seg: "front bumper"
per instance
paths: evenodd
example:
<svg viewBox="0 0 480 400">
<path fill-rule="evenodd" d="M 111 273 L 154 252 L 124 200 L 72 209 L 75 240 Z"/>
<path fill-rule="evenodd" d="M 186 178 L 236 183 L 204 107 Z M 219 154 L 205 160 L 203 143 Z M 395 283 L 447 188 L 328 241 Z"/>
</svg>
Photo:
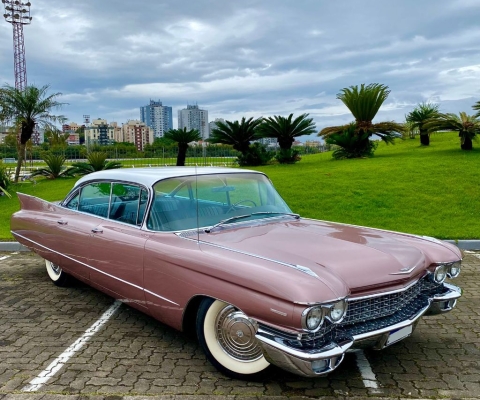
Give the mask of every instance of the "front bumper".
<svg viewBox="0 0 480 400">
<path fill-rule="evenodd" d="M 342 361 L 347 351 L 358 347 L 362 347 L 366 344 L 377 349 L 384 348 L 411 335 L 421 317 L 425 315 L 432 315 L 450 311 L 456 306 L 456 301 L 461 295 L 461 289 L 456 286 L 444 283 L 445 290 L 442 294 L 437 294 L 428 299 L 427 304 L 413 315 L 401 322 L 377 329 L 355 334 L 337 341 L 333 341 L 314 349 L 300 349 L 292 347 L 285 338 L 273 331 L 260 327 L 256 335 L 265 357 L 270 363 L 295 374 L 307 377 L 321 376 L 332 372 Z"/>
</svg>

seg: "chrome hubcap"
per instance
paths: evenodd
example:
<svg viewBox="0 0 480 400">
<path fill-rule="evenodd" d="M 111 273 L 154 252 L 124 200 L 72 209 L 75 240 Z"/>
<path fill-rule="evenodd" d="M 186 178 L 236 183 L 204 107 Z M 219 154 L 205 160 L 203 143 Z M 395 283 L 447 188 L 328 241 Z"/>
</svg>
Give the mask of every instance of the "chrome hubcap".
<svg viewBox="0 0 480 400">
<path fill-rule="evenodd" d="M 57 265 L 53 263 L 50 263 L 50 266 L 53 272 L 57 275 L 59 275 L 61 272 L 61 268 Z"/>
<path fill-rule="evenodd" d="M 258 345 L 255 337 L 256 329 L 255 324 L 247 316 L 230 305 L 224 308 L 217 317 L 216 322 L 216 334 L 218 342 L 225 352 L 232 357 L 240 361 L 254 361 L 262 357 L 263 353 Z"/>
</svg>

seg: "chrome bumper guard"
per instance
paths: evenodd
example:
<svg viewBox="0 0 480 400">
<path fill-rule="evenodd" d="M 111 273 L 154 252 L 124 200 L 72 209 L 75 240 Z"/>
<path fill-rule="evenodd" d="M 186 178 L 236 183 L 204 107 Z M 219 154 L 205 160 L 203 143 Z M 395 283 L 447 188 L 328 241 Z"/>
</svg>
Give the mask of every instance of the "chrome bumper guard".
<svg viewBox="0 0 480 400">
<path fill-rule="evenodd" d="M 410 318 L 399 323 L 380 329 L 356 335 L 339 343 L 332 342 L 320 348 L 311 350 L 302 350 L 289 346 L 284 339 L 264 329 L 259 328 L 256 337 L 265 357 L 270 363 L 295 374 L 306 377 L 313 377 L 325 375 L 333 371 L 342 361 L 346 352 L 357 347 L 362 347 L 361 342 L 374 339 L 374 349 L 382 349 L 410 335 L 421 317 L 425 315 L 434 315 L 450 311 L 456 306 L 456 301 L 461 295 L 461 289 L 453 285 L 444 283 L 444 287 L 447 289 L 444 293 L 435 295 L 429 300 L 429 304 L 420 310 Z M 391 341 L 391 334 L 405 329 L 405 335 Z"/>
</svg>

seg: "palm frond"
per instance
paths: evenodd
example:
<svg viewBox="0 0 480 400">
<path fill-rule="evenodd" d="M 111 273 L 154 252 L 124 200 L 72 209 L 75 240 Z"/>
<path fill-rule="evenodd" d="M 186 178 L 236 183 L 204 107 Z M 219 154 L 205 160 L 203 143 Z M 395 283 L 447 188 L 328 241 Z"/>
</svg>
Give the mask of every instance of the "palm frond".
<svg viewBox="0 0 480 400">
<path fill-rule="evenodd" d="M 195 142 L 202 140 L 202 136 L 200 135 L 199 131 L 195 129 L 191 129 L 187 131 L 186 126 L 182 129 L 172 129 L 168 131 L 164 134 L 164 138 L 171 140 L 180 144 L 184 144 L 188 145 L 188 143 Z"/>
<path fill-rule="evenodd" d="M 309 135 L 316 132 L 316 128 L 312 118 L 308 118 L 308 114 L 303 114 L 292 120 L 294 114 L 290 114 L 287 118 L 280 116 L 275 116 L 267 118 L 258 126 L 257 137 L 265 137 L 276 138 L 279 144 L 282 149 L 290 149 L 296 137 L 307 135 Z"/>
<path fill-rule="evenodd" d="M 239 151 L 244 155 L 249 149 L 250 142 L 258 138 L 257 130 L 259 125 L 262 123 L 263 119 L 262 117 L 255 119 L 252 117 L 246 120 L 244 116 L 241 121 L 233 121 L 235 122 L 227 121 L 223 122 L 221 121 L 217 122 L 217 126 L 213 129 L 208 140 L 207 141 L 211 143 L 217 143 L 221 144 L 232 145 L 235 150 Z"/>
<path fill-rule="evenodd" d="M 334 134 L 340 134 L 349 128 L 351 124 L 346 124 L 348 125 L 335 126 L 323 128 L 317 135 L 326 138 Z"/>
<path fill-rule="evenodd" d="M 379 109 L 387 98 L 390 92 L 387 85 L 377 83 L 373 83 L 368 85 L 362 84 L 360 86 L 352 86 L 343 89 L 337 94 L 337 98 L 343 102 L 352 113 L 358 123 L 369 122 L 373 120 Z"/>
<path fill-rule="evenodd" d="M 44 176 L 50 179 L 55 179 L 59 177 L 66 176 L 73 176 L 74 169 L 70 167 L 65 168 L 64 165 L 65 161 L 65 157 L 63 155 L 49 154 L 45 154 L 43 159 L 47 165 L 47 168 L 42 168 L 35 171 L 30 175 L 32 177 L 40 175 Z"/>
</svg>

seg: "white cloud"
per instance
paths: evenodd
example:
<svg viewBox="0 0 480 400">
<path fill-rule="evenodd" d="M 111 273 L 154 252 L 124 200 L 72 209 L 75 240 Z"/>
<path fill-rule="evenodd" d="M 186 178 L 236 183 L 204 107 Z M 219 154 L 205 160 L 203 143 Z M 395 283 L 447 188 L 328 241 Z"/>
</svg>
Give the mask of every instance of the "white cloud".
<svg viewBox="0 0 480 400">
<path fill-rule="evenodd" d="M 454 112 L 467 109 L 480 95 L 478 83 L 480 76 L 480 3 L 476 0 L 458 0 L 447 2 L 420 2 L 413 0 L 390 2 L 379 0 L 328 2 L 308 0 L 296 3 L 273 0 L 246 0 L 242 2 L 215 0 L 197 0 L 182 8 L 173 0 L 137 3 L 108 0 L 83 0 L 79 3 L 60 0 L 36 0 L 32 5 L 32 24 L 24 28 L 29 82 L 41 85 L 50 83 L 53 91 L 64 92 L 63 101 L 70 104 L 62 110 L 72 121 L 81 122 L 83 114 L 101 116 L 121 123 L 138 116 L 140 107 L 151 99 L 159 99 L 174 108 L 174 114 L 188 103 L 196 102 L 209 110 L 210 118 L 238 119 L 244 116 L 262 116 L 310 113 L 319 127 L 351 121 L 351 114 L 335 96 L 341 88 L 362 83 L 377 82 L 387 84 L 393 92 L 377 117 L 402 120 L 406 112 L 419 102 L 433 99 L 440 103 L 442 110 Z M 12 28 L 4 21 L 0 26 L 0 79 L 13 84 Z"/>
</svg>

